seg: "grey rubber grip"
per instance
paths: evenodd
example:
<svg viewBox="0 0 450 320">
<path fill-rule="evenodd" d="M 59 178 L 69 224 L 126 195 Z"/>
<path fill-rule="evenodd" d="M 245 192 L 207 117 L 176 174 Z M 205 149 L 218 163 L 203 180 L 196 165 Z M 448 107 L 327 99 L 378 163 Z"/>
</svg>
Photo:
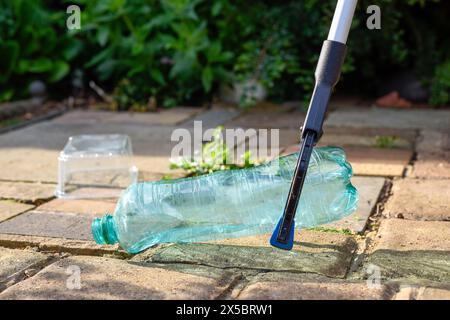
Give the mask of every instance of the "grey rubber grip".
<svg viewBox="0 0 450 320">
<path fill-rule="evenodd" d="M 347 46 L 343 43 L 327 40 L 323 44 L 321 52 L 315 73 L 316 83 L 330 85 L 332 88 L 336 85 L 340 78 L 341 70 L 346 54 L 347 50 Z"/>
</svg>

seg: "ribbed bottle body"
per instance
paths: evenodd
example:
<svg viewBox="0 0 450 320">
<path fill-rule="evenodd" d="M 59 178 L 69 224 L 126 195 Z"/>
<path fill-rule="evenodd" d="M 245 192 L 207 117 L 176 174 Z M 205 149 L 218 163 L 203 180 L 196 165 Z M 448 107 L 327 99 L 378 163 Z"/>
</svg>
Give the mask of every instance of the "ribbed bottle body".
<svg viewBox="0 0 450 320">
<path fill-rule="evenodd" d="M 136 253 L 157 243 L 170 242 L 185 242 L 204 241 L 245 236 L 271 232 L 282 215 L 296 163 L 298 154 L 293 154 L 279 158 L 260 166 L 246 169 L 216 172 L 212 174 L 196 177 L 165 181 L 137 183 L 129 187 L 120 198 L 114 214 L 115 231 L 121 246 L 129 252 Z M 358 196 L 356 190 L 350 183 L 352 171 L 342 149 L 333 147 L 314 148 L 296 216 L 296 227 L 300 228 L 316 226 L 338 220 L 350 214 L 356 209 Z"/>
</svg>

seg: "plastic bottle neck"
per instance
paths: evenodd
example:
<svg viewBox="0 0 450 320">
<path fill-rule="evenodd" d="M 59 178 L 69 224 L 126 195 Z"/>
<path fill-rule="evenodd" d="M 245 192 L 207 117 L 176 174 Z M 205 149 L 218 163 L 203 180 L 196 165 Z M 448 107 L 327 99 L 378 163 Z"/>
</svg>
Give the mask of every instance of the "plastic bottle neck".
<svg viewBox="0 0 450 320">
<path fill-rule="evenodd" d="M 105 214 L 102 218 L 95 218 L 92 223 L 92 232 L 94 239 L 97 244 L 114 244 L 118 242 L 117 232 L 116 231 L 116 227 L 113 216 L 109 214 Z"/>
</svg>

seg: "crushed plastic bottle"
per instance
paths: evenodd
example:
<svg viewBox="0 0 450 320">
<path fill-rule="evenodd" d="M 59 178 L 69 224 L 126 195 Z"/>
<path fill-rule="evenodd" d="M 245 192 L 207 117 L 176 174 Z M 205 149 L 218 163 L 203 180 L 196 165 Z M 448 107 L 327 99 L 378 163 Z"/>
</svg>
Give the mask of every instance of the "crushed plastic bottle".
<svg viewBox="0 0 450 320">
<path fill-rule="evenodd" d="M 204 176 L 164 181 L 136 183 L 130 186 L 122 195 L 116 207 L 114 215 L 107 215 L 92 222 L 92 230 L 95 241 L 100 244 L 113 244 L 119 242 L 122 248 L 131 253 L 136 253 L 156 244 L 171 242 L 196 242 L 270 233 L 281 218 L 299 153 L 289 154 L 262 165 L 246 169 L 215 172 Z M 343 149 L 335 147 L 314 148 L 295 220 L 297 229 L 316 226 L 338 220 L 352 213 L 357 208 L 358 194 L 350 181 L 352 169 L 346 158 Z"/>
</svg>

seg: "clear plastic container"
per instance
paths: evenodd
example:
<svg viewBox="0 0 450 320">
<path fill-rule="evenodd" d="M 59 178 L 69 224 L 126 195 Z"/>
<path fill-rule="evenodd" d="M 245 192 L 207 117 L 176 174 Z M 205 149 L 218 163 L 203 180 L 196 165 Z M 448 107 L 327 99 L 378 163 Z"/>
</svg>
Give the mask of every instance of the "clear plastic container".
<svg viewBox="0 0 450 320">
<path fill-rule="evenodd" d="M 79 135 L 70 137 L 64 148 L 61 152 L 58 159 L 59 166 L 58 181 L 56 196 L 60 198 L 78 199 L 79 198 L 111 198 L 120 196 L 122 190 L 132 184 L 137 182 L 138 176 L 138 169 L 134 166 L 132 157 L 133 155 L 131 141 L 127 135 L 113 134 L 107 135 Z"/>
</svg>

